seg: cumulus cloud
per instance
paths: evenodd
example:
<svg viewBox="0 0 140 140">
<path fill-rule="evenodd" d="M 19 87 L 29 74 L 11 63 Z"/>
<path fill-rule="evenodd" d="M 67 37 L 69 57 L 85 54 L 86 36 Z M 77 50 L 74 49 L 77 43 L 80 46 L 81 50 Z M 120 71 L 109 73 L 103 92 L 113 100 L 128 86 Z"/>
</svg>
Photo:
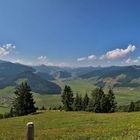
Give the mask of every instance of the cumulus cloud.
<svg viewBox="0 0 140 140">
<path fill-rule="evenodd" d="M 48 56 L 40 56 L 36 59 L 38 59 L 38 64 L 41 65 L 43 64 L 44 65 L 54 66 L 54 64 L 50 62 L 48 58 L 46 57 Z"/>
<path fill-rule="evenodd" d="M 38 59 L 38 64 L 40 65 L 44 64 L 42 65 L 53 66 L 65 67 L 69 67 L 72 65 L 69 65 L 69 64 L 65 62 L 59 63 L 54 63 L 50 62 L 48 58 L 46 57 L 48 56 L 40 56 L 36 59 Z"/>
<path fill-rule="evenodd" d="M 79 62 L 84 61 L 88 58 L 84 57 L 79 58 L 76 60 Z"/>
<path fill-rule="evenodd" d="M 45 56 L 40 56 L 39 55 L 38 60 L 43 61 L 47 61 L 47 57 Z"/>
<path fill-rule="evenodd" d="M 85 61 L 92 61 L 97 59 L 98 58 L 94 55 L 88 55 L 90 56 L 78 58 L 77 60 L 78 62 Z"/>
<path fill-rule="evenodd" d="M 34 65 L 34 63 L 30 61 L 21 59 L 15 59 L 11 60 L 12 63 L 16 63 L 26 65 L 30 65 L 28 66 L 33 65 Z"/>
<path fill-rule="evenodd" d="M 7 44 L 0 47 L 0 57 L 2 57 L 8 55 L 11 51 L 11 50 L 16 48 L 17 47 L 11 44 Z"/>
<path fill-rule="evenodd" d="M 37 58 L 40 65 L 41 64 L 47 65 L 49 62 L 46 56 L 40 56 Z"/>
<path fill-rule="evenodd" d="M 114 50 L 110 51 L 108 51 L 104 56 L 103 54 L 100 58 L 101 60 L 104 59 L 112 59 L 121 58 L 126 56 L 130 53 L 135 51 L 136 47 L 134 45 L 130 44 L 131 45 L 127 45 L 129 46 L 125 49 L 120 49 L 118 48 Z"/>
<path fill-rule="evenodd" d="M 123 63 L 128 64 L 136 64 L 140 63 L 140 57 L 138 57 L 135 59 L 128 58 L 127 60 L 123 61 Z"/>
<path fill-rule="evenodd" d="M 96 60 L 98 58 L 94 55 L 90 55 L 89 57 L 88 55 L 88 60 Z"/>
<path fill-rule="evenodd" d="M 65 62 L 63 62 L 58 64 L 55 66 L 64 67 L 71 67 L 71 65 Z"/>
<path fill-rule="evenodd" d="M 92 55 L 94 54 L 88 56 L 82 57 L 77 59 L 78 62 L 89 62 L 98 61 L 96 62 L 104 61 L 104 60 L 109 64 L 111 64 L 112 61 L 116 59 L 121 58 L 128 56 L 128 54 L 129 54 L 135 51 L 136 49 L 136 47 L 134 45 L 130 44 L 129 44 L 127 48 L 123 49 L 121 48 L 117 48 L 113 50 L 109 51 L 104 54 L 99 56 L 95 55 Z M 140 65 L 140 57 L 135 58 L 137 59 L 132 59 L 130 58 L 126 60 L 124 60 L 120 63 L 127 64 L 137 64 L 139 63 Z"/>
</svg>

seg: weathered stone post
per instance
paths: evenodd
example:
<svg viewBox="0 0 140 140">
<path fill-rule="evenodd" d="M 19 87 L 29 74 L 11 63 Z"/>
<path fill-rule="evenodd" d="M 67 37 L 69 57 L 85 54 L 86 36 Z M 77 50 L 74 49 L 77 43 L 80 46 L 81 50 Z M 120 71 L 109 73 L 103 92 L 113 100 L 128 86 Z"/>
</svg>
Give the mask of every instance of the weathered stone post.
<svg viewBox="0 0 140 140">
<path fill-rule="evenodd" d="M 26 126 L 27 127 L 26 130 L 27 128 L 26 133 L 26 140 L 34 140 L 34 126 L 33 122 L 28 122 Z"/>
</svg>

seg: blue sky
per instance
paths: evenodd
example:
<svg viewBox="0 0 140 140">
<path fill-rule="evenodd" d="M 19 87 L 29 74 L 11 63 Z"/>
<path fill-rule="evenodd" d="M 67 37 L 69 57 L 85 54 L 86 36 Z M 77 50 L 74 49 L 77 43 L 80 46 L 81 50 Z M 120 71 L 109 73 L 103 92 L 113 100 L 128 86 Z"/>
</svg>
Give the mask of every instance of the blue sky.
<svg viewBox="0 0 140 140">
<path fill-rule="evenodd" d="M 35 65 L 40 64 L 64 66 L 88 66 L 90 65 L 95 66 L 102 65 L 100 66 L 117 65 L 125 65 L 140 64 L 140 15 L 139 17 L 140 9 L 140 0 L 68 0 L 0 0 L 0 59 L 29 64 Z"/>
</svg>

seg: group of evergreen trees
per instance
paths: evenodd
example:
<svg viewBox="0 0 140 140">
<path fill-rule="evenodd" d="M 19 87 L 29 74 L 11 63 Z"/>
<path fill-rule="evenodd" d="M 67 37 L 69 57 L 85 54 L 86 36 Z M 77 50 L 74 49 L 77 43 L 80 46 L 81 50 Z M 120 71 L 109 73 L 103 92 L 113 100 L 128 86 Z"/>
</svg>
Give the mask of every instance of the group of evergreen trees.
<svg viewBox="0 0 140 140">
<path fill-rule="evenodd" d="M 118 111 L 123 112 L 133 112 L 140 111 L 140 101 L 136 101 L 136 102 L 131 101 L 129 105 L 124 105 L 119 107 L 118 110 Z"/>
<path fill-rule="evenodd" d="M 64 109 L 66 111 L 86 111 L 100 113 L 110 113 L 115 112 L 117 107 L 117 103 L 115 100 L 115 96 L 112 89 L 110 88 L 107 94 L 105 94 L 102 88 L 96 88 L 95 91 L 94 89 L 89 97 L 88 94 L 85 94 L 84 97 L 77 93 L 74 98 L 74 95 L 71 88 L 71 87 L 66 85 L 62 94 L 62 99 L 63 107 L 60 109 Z M 5 113 L 5 117 L 19 116 L 25 115 L 36 112 L 37 108 L 35 107 L 35 103 L 33 97 L 30 86 L 26 83 L 28 82 L 22 82 L 17 88 L 15 92 L 16 97 L 13 103 L 13 105 L 10 111 L 10 113 L 6 114 Z M 140 111 L 140 101 L 136 102 L 131 102 L 130 105 L 124 106 L 119 107 L 118 110 L 127 111 L 127 112 Z M 41 109 L 45 109 L 44 105 Z M 0 118 L 2 117 L 1 115 Z"/>
<path fill-rule="evenodd" d="M 96 88 L 92 93 L 90 97 L 86 94 L 83 98 L 82 96 L 78 94 L 74 97 L 73 93 L 70 87 L 66 85 L 62 94 L 62 97 L 63 109 L 67 111 L 90 111 L 98 113 L 108 113 L 115 112 L 117 105 L 116 100 L 115 102 L 115 97 L 112 89 L 109 89 L 109 90 L 108 94 L 105 94 L 102 88 Z"/>
</svg>

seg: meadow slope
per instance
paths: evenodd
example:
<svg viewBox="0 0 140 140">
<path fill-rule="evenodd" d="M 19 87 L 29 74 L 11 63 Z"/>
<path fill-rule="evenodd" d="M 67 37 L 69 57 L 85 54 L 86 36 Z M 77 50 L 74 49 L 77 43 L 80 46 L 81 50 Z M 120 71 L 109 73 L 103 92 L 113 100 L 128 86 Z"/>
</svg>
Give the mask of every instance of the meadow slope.
<svg viewBox="0 0 140 140">
<path fill-rule="evenodd" d="M 140 139 L 140 114 L 139 112 L 135 113 L 121 113 L 103 114 L 99 114 L 84 112 L 61 112 L 45 111 L 47 112 L 36 115 L 31 115 L 20 117 L 11 118 L 5 119 L 0 120 L 0 140 L 24 140 L 25 138 L 25 127 L 27 122 L 33 121 L 35 125 L 35 140 L 89 140 L 131 140 Z"/>
<path fill-rule="evenodd" d="M 125 88 L 119 87 L 121 88 L 114 88 L 114 91 L 118 105 L 127 105 L 132 101 L 136 101 L 140 100 L 140 88 Z M 93 84 L 93 83 L 88 82 L 85 80 L 86 81 L 80 80 L 74 80 L 70 81 L 65 81 L 65 83 L 60 81 L 57 81 L 57 84 L 61 86 L 63 90 L 65 84 L 70 85 L 74 93 L 79 93 L 83 95 L 85 95 L 85 93 L 89 93 L 87 94 L 91 95 L 91 91 L 95 89 L 96 88 Z M 48 94 L 42 95 L 38 93 L 33 93 L 33 94 L 37 107 L 42 108 L 40 107 L 44 106 L 47 108 L 52 107 L 50 108 L 56 107 L 60 107 L 58 106 L 62 105 L 61 100 L 61 95 L 46 95 Z M 0 89 L 0 114 L 4 114 L 5 112 L 9 112 L 10 108 L 12 104 L 11 98 L 12 100 L 14 97 L 14 93 L 15 89 L 14 88 L 9 86 L 10 87 L 3 88 L 5 89 Z M 104 88 L 105 93 L 109 92 L 108 91 L 108 88 Z"/>
</svg>

